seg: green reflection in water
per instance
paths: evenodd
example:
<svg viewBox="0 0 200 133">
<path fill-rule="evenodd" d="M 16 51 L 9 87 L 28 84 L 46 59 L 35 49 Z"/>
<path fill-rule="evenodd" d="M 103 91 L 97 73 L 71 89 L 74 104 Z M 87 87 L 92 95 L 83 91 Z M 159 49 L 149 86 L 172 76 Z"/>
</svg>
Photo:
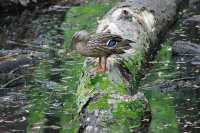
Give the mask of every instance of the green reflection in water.
<svg viewBox="0 0 200 133">
<path fill-rule="evenodd" d="M 177 73 L 175 69 L 175 65 L 173 63 L 171 59 L 171 42 L 167 41 L 166 41 L 164 46 L 159 52 L 159 53 L 156 58 L 152 63 L 154 64 L 153 67 L 150 72 L 149 71 L 147 75 L 145 78 L 141 83 L 141 87 L 145 93 L 150 103 L 152 111 L 152 119 L 150 127 L 150 132 L 153 133 L 177 133 L 179 132 L 176 117 L 176 112 L 174 102 L 174 94 L 172 93 L 161 93 L 161 91 L 159 87 L 159 85 L 167 81 L 171 80 L 175 77 L 176 77 Z"/>
<path fill-rule="evenodd" d="M 76 99 L 76 90 L 79 79 L 82 69 L 84 58 L 79 55 L 75 53 L 60 54 L 59 51 L 61 49 L 57 49 L 57 51 L 45 51 L 52 56 L 51 57 L 40 62 L 40 64 L 36 66 L 33 75 L 33 79 L 29 82 L 30 90 L 26 93 L 30 101 L 30 105 L 28 108 L 29 114 L 28 119 L 28 123 L 27 132 L 55 132 L 70 133 L 77 132 L 79 125 L 79 121 L 77 112 Z M 66 14 L 66 18 L 64 23 L 65 27 L 65 48 L 68 48 L 71 38 L 75 31 L 86 29 L 90 31 L 94 30 L 97 25 L 97 20 L 101 18 L 109 9 L 111 9 L 113 3 L 94 4 L 96 3 L 91 2 L 85 5 L 78 7 L 72 7 Z M 49 47 L 53 48 L 52 43 Z M 52 37 L 47 37 L 50 39 Z"/>
</svg>

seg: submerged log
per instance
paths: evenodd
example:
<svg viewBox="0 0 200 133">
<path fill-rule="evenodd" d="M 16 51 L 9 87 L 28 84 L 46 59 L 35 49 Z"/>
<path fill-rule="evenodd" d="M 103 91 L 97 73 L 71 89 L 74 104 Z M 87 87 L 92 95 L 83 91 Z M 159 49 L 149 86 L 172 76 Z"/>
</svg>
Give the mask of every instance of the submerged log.
<svg viewBox="0 0 200 133">
<path fill-rule="evenodd" d="M 93 58 L 87 58 L 84 67 L 84 72 L 80 79 L 80 83 L 77 91 L 79 111 L 81 120 L 81 127 L 79 131 L 81 133 L 99 133 L 122 132 L 124 133 L 145 131 L 144 124 L 150 122 L 151 116 L 149 104 L 142 92 L 139 92 L 136 87 L 138 82 L 140 72 L 143 63 L 150 58 L 153 53 L 154 49 L 158 47 L 158 42 L 162 36 L 174 21 L 177 13 L 177 5 L 180 0 L 128 0 L 125 2 L 120 3 L 108 12 L 100 22 L 96 31 L 97 33 L 108 32 L 120 35 L 124 38 L 136 41 L 136 44 L 132 44 L 132 48 L 128 50 L 123 55 L 112 55 L 108 60 L 108 72 L 104 74 L 93 74 L 91 71 L 97 63 L 97 60 Z"/>
</svg>

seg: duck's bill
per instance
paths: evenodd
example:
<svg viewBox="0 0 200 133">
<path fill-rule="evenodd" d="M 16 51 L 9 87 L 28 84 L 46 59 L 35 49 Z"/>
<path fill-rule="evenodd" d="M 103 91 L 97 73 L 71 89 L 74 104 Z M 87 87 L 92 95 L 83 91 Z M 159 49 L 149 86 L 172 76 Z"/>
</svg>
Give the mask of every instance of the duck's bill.
<svg viewBox="0 0 200 133">
<path fill-rule="evenodd" d="M 129 43 L 136 43 L 136 41 L 131 40 L 127 39 L 125 40 Z"/>
<path fill-rule="evenodd" d="M 74 47 L 73 43 L 71 43 L 69 48 L 71 51 L 75 50 L 75 45 Z"/>
</svg>

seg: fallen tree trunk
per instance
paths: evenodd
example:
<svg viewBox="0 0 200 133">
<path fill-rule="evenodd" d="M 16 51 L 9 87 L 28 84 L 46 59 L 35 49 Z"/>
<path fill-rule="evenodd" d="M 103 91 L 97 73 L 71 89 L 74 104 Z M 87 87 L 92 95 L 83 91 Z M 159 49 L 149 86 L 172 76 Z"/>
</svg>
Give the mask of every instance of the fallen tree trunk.
<svg viewBox="0 0 200 133">
<path fill-rule="evenodd" d="M 110 10 L 100 22 L 96 32 L 98 33 L 105 32 L 109 32 L 120 35 L 124 38 L 136 41 L 136 44 L 132 44 L 132 48 L 126 51 L 126 53 L 121 55 L 112 55 L 108 60 L 109 71 L 105 74 L 91 74 L 90 72 L 97 62 L 94 58 L 87 58 L 84 67 L 84 72 L 80 79 L 80 83 L 77 90 L 79 111 L 81 120 L 81 127 L 79 132 L 83 133 L 118 132 L 126 133 L 131 132 L 139 132 L 144 129 L 143 124 L 146 122 L 150 122 L 151 117 L 148 102 L 143 94 L 136 89 L 140 71 L 143 63 L 150 58 L 151 55 L 154 48 L 158 47 L 158 42 L 169 26 L 174 22 L 177 11 L 177 6 L 180 0 L 128 0 L 125 2 L 119 3 L 117 6 Z"/>
</svg>

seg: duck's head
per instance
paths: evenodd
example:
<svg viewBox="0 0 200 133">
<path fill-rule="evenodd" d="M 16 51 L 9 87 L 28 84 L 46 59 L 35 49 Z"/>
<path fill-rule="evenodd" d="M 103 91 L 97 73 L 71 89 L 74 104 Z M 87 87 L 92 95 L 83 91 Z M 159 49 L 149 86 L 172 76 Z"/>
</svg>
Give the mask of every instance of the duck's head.
<svg viewBox="0 0 200 133">
<path fill-rule="evenodd" d="M 71 49 L 74 50 L 76 49 L 76 45 L 82 43 L 83 45 L 87 42 L 89 38 L 89 33 L 85 30 L 80 31 L 75 33 L 74 34 L 72 37 L 71 45 Z"/>
</svg>

